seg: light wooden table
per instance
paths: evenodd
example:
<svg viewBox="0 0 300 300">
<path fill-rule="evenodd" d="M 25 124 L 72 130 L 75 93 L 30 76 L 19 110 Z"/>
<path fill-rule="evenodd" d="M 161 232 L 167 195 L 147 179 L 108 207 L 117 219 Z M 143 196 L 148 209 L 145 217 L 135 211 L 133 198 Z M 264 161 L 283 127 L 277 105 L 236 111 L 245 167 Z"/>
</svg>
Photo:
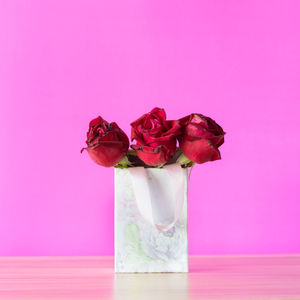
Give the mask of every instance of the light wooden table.
<svg viewBox="0 0 300 300">
<path fill-rule="evenodd" d="M 62 299 L 66 300 L 73 299 L 115 299 L 119 300 L 152 299 L 158 300 L 165 299 L 171 300 L 184 299 L 260 299 L 264 300 L 271 299 L 300 299 L 300 255 L 285 255 L 281 256 L 204 256 L 190 257 L 190 272 L 186 274 L 175 273 L 167 274 L 115 274 L 113 268 L 113 257 L 30 257 L 14 258 L 10 257 L 0 258 L 0 300 L 13 299 Z"/>
</svg>

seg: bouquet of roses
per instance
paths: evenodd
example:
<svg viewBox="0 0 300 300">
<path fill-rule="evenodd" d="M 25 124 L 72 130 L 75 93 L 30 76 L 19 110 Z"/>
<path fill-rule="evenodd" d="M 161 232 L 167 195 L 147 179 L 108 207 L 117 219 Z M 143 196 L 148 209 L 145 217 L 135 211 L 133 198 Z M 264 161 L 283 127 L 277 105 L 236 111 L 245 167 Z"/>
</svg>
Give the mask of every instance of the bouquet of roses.
<svg viewBox="0 0 300 300">
<path fill-rule="evenodd" d="M 131 123 L 131 142 L 135 141 L 129 151 L 129 140 L 126 134 L 118 126 L 115 122 L 109 123 L 100 116 L 90 122 L 87 134 L 87 147 L 82 149 L 87 151 L 93 161 L 102 166 L 115 168 L 115 272 L 135 272 L 139 273 L 150 272 L 188 272 L 188 240 L 187 229 L 188 213 L 187 208 L 188 172 L 187 168 L 199 163 L 221 159 L 219 148 L 224 142 L 224 131 L 214 120 L 201 114 L 194 113 L 177 120 L 167 120 L 164 109 L 155 108 Z"/>
<path fill-rule="evenodd" d="M 159 168 L 174 163 L 178 163 L 185 167 L 191 167 L 196 163 L 200 164 L 208 161 L 212 161 L 221 159 L 219 148 L 224 142 L 224 137 L 225 133 L 220 125 L 219 125 L 212 119 L 201 114 L 194 113 L 182 118 L 178 120 L 167 120 L 165 110 L 160 108 L 155 108 L 150 111 L 131 123 L 131 141 L 137 142 L 131 145 L 132 150 L 129 150 L 129 140 L 127 136 L 124 132 L 115 122 L 109 123 L 100 116 L 94 119 L 90 123 L 86 142 L 87 146 L 80 151 L 86 150 L 93 161 L 102 166 L 107 167 L 124 168 L 141 166 Z"/>
</svg>

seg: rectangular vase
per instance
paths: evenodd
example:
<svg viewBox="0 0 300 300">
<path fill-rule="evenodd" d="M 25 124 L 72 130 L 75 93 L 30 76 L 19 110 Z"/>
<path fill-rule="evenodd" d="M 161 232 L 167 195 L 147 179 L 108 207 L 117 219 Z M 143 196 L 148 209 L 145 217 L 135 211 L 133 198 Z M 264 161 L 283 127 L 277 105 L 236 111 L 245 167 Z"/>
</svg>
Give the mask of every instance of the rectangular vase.
<svg viewBox="0 0 300 300">
<path fill-rule="evenodd" d="M 175 164 L 162 168 L 149 168 L 137 167 L 122 169 L 115 169 L 115 272 L 143 273 L 148 272 L 188 272 L 188 246 L 187 223 L 187 200 L 188 178 L 187 169 L 183 169 L 180 165 Z"/>
</svg>

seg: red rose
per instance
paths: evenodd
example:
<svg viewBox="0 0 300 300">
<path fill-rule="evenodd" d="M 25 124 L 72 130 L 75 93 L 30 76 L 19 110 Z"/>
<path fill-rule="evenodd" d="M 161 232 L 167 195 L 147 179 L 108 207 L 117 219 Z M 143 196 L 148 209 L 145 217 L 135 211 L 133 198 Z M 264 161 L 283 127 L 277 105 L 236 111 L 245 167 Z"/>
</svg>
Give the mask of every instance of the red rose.
<svg viewBox="0 0 300 300">
<path fill-rule="evenodd" d="M 87 150 L 89 155 L 93 161 L 102 166 L 106 167 L 110 167 L 115 165 L 121 161 L 125 156 L 129 146 L 129 141 L 127 136 L 118 126 L 115 122 L 109 124 L 108 122 L 104 120 L 100 116 L 92 120 L 89 125 L 89 129 L 87 133 L 87 142 L 88 147 L 82 149 L 81 152 L 85 149 Z"/>
<path fill-rule="evenodd" d="M 183 133 L 178 138 L 180 147 L 187 158 L 192 161 L 200 164 L 208 161 L 212 161 L 216 160 L 221 159 L 220 153 L 218 149 L 224 142 L 224 137 L 225 133 L 221 127 L 215 121 L 210 118 L 200 114 L 191 114 L 179 120 L 179 121 L 183 128 Z"/>
<path fill-rule="evenodd" d="M 139 158 L 145 163 L 150 166 L 155 166 L 167 163 L 176 150 L 176 138 L 180 132 L 180 126 L 179 121 L 167 121 L 164 109 L 154 108 L 151 112 L 144 115 L 135 121 L 131 123 L 132 128 L 131 135 L 131 140 L 136 140 L 136 145 L 131 146 L 136 152 Z"/>
</svg>

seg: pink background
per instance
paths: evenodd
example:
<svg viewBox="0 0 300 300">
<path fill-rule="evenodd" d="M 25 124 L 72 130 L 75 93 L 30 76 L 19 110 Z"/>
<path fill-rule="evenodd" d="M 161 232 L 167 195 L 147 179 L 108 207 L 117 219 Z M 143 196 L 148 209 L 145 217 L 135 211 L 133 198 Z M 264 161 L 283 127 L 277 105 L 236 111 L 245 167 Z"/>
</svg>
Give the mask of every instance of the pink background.
<svg viewBox="0 0 300 300">
<path fill-rule="evenodd" d="M 116 121 L 129 135 L 129 123 L 155 106 L 164 107 L 170 119 L 175 119 L 193 112 L 203 113 L 215 119 L 227 132 L 225 144 L 221 148 L 223 160 L 196 166 L 192 173 L 189 192 L 189 250 L 191 254 L 300 253 L 300 206 L 299 187 L 300 143 L 299 139 L 300 79 L 300 5 L 298 0 L 266 1 L 155 1 L 66 1 L 56 0 L 42 1 L 0 0 L 0 131 L 1 137 L 0 160 L 0 255 L 113 255 L 113 216 L 114 210 L 113 169 L 102 168 L 93 163 L 86 154 L 80 154 L 89 120 L 99 115 L 110 121 Z"/>
</svg>

